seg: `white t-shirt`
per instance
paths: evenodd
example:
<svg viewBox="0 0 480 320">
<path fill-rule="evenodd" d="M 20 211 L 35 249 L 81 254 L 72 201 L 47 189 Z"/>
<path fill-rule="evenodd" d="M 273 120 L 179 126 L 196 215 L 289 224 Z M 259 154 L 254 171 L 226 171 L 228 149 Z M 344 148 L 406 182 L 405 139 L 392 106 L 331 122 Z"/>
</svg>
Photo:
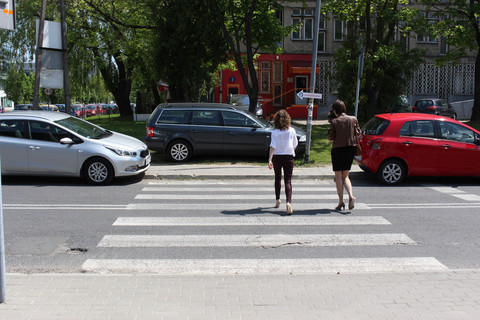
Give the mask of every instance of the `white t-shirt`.
<svg viewBox="0 0 480 320">
<path fill-rule="evenodd" d="M 291 127 L 287 130 L 282 130 L 276 129 L 272 130 L 270 147 L 274 148 L 273 155 L 291 155 L 296 156 L 294 151 L 298 144 L 298 141 L 296 135 L 296 131 Z"/>
</svg>

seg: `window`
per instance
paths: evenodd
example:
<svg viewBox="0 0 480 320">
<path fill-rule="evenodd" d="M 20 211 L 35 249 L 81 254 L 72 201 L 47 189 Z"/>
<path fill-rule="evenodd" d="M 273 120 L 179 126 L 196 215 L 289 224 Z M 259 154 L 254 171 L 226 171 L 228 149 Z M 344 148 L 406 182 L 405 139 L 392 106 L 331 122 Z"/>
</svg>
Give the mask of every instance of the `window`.
<svg viewBox="0 0 480 320">
<path fill-rule="evenodd" d="M 314 19 L 313 17 L 314 13 L 314 9 L 292 9 L 292 24 L 298 28 L 292 32 L 291 38 L 294 40 L 313 40 L 313 35 Z"/>
<path fill-rule="evenodd" d="M 222 115 L 225 126 L 242 127 L 252 127 L 255 123 L 254 121 L 244 115 L 239 113 L 226 111 L 222 111 Z"/>
<path fill-rule="evenodd" d="M 67 137 L 71 139 L 77 143 L 82 142 L 82 140 L 66 131 L 56 126 L 49 123 L 38 121 L 30 121 L 30 131 L 32 139 L 37 140 L 53 142 L 60 142 L 60 140 Z"/>
<path fill-rule="evenodd" d="M 172 124 L 188 124 L 190 119 L 191 111 L 185 110 L 164 110 L 159 118 L 157 123 Z"/>
<path fill-rule="evenodd" d="M 320 52 L 326 52 L 326 32 L 320 31 L 318 37 L 318 46 L 317 51 Z"/>
<path fill-rule="evenodd" d="M 275 83 L 279 83 L 282 82 L 282 62 L 275 62 L 274 65 L 273 76 L 273 80 Z"/>
<path fill-rule="evenodd" d="M 417 42 L 422 43 L 437 43 L 439 39 L 432 34 L 428 32 L 424 32 L 426 33 L 421 33 L 417 34 Z M 438 21 L 438 14 L 434 12 L 431 12 L 427 13 L 423 12 L 422 14 L 421 12 L 421 16 L 426 19 L 428 24 L 431 25 L 436 24 Z"/>
<path fill-rule="evenodd" d="M 425 120 L 421 120 L 417 121 L 410 121 L 405 123 L 402 127 L 400 131 L 401 136 L 423 137 L 430 138 L 434 138 L 435 135 L 434 130 L 434 125 L 433 121 Z"/>
<path fill-rule="evenodd" d="M 305 18 L 304 21 L 304 39 L 307 40 L 312 40 L 313 38 L 313 19 L 311 18 Z"/>
<path fill-rule="evenodd" d="M 344 22 L 337 19 L 335 19 L 334 24 L 334 40 L 337 41 L 343 41 L 344 39 Z"/>
<path fill-rule="evenodd" d="M 193 111 L 192 122 L 192 124 L 201 125 L 214 125 L 216 126 L 220 124 L 219 119 L 219 115 L 218 111 L 204 110 L 200 110 L 196 111 Z"/>
<path fill-rule="evenodd" d="M 10 137 L 17 138 L 25 138 L 25 124 L 23 120 L 0 120 L 0 136 Z"/>
<path fill-rule="evenodd" d="M 476 139 L 478 139 L 477 134 L 471 130 L 458 124 L 443 121 L 439 121 L 440 130 L 441 134 L 441 138 L 443 139 L 468 143 L 474 144 Z"/>
</svg>

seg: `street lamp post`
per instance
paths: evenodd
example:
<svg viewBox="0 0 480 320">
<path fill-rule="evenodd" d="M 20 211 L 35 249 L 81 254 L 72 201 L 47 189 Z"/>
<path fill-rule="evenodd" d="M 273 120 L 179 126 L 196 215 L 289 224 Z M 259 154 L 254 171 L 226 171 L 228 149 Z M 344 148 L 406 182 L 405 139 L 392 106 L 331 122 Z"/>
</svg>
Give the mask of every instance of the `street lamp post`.
<svg viewBox="0 0 480 320">
<path fill-rule="evenodd" d="M 313 51 L 312 56 L 311 75 L 310 80 L 310 93 L 314 93 L 315 89 L 316 75 L 317 49 L 318 51 L 318 32 L 319 28 L 320 12 L 321 0 L 316 0 L 315 20 L 314 33 Z M 308 105 L 307 130 L 306 145 L 304 162 L 309 163 L 309 159 L 311 144 L 311 137 L 312 125 L 313 109 L 314 97 L 310 97 Z"/>
</svg>

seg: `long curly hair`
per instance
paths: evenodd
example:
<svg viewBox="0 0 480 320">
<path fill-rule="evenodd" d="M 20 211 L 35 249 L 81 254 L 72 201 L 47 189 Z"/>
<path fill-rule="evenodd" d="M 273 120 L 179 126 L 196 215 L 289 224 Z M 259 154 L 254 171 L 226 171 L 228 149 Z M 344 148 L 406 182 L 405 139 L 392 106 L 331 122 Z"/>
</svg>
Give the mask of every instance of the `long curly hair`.
<svg viewBox="0 0 480 320">
<path fill-rule="evenodd" d="M 277 129 L 283 130 L 287 130 L 291 125 L 291 118 L 289 114 L 283 109 L 278 111 L 277 111 L 274 116 L 274 127 Z"/>
</svg>

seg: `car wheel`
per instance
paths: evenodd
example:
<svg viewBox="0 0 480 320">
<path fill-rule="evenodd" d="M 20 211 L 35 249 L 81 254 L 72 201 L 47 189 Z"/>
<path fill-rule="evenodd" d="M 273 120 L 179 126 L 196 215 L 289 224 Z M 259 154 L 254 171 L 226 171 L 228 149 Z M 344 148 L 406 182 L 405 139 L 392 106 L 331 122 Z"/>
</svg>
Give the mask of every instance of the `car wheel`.
<svg viewBox="0 0 480 320">
<path fill-rule="evenodd" d="M 406 173 L 406 168 L 404 164 L 398 160 L 393 159 L 384 161 L 377 172 L 377 176 L 380 181 L 385 184 L 390 185 L 395 185 L 400 183 L 404 180 Z"/>
<path fill-rule="evenodd" d="M 168 148 L 167 152 L 169 157 L 172 161 L 179 162 L 183 162 L 189 160 L 192 155 L 192 149 L 191 145 L 187 142 L 183 140 L 176 140 L 171 143 Z"/>
<path fill-rule="evenodd" d="M 110 162 L 105 159 L 101 158 L 92 158 L 87 161 L 84 166 L 84 170 L 83 174 L 88 183 L 96 185 L 104 185 L 109 184 L 113 180 L 114 176 L 114 171 L 113 167 Z"/>
</svg>

